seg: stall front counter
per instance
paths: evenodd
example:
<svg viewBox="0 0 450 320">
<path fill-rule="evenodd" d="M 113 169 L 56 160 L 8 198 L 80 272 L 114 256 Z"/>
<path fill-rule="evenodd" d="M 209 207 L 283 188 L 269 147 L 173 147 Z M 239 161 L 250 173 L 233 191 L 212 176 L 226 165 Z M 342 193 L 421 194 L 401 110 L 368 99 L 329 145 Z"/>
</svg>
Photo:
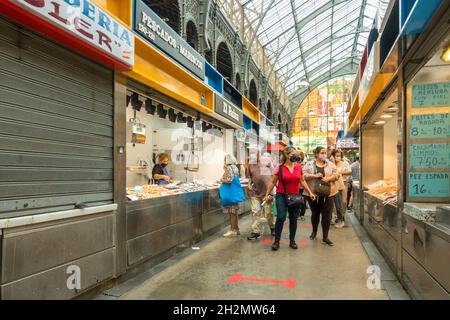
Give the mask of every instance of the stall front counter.
<svg viewBox="0 0 450 320">
<path fill-rule="evenodd" d="M 450 280 L 448 266 L 450 262 L 450 207 L 437 204 L 415 203 L 405 203 L 403 212 L 404 222 L 403 228 L 402 251 L 403 269 L 402 278 L 415 299 L 450 299 Z"/>
<path fill-rule="evenodd" d="M 218 231 L 229 223 L 229 217 L 223 211 L 219 196 L 219 186 L 201 190 L 154 197 L 145 200 L 127 201 L 127 247 L 128 257 L 127 265 L 129 269 L 142 265 L 154 265 L 167 259 L 179 252 L 202 240 Z M 248 213 L 251 209 L 250 199 L 248 195 L 247 186 L 244 181 L 242 185 L 247 199 L 240 204 L 240 215 Z"/>
</svg>

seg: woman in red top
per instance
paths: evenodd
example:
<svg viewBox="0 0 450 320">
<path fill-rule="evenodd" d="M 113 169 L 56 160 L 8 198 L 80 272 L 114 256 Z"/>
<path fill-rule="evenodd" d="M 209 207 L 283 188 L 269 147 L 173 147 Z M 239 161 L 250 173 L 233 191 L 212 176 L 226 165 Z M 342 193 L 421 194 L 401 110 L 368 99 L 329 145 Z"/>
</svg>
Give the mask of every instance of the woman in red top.
<svg viewBox="0 0 450 320">
<path fill-rule="evenodd" d="M 281 166 L 276 168 L 274 173 L 274 177 L 267 191 L 265 200 L 270 202 L 274 198 L 271 194 L 276 184 L 277 186 L 277 192 L 275 197 L 277 212 L 277 216 L 275 228 L 275 239 L 271 249 L 275 251 L 279 249 L 279 243 L 284 223 L 286 219 L 287 212 L 289 212 L 290 247 L 293 249 L 299 249 L 295 241 L 295 236 L 297 228 L 297 217 L 299 210 L 299 206 L 287 206 L 286 194 L 300 194 L 300 183 L 315 198 L 304 178 L 301 166 L 297 162 L 301 160 L 295 149 L 291 147 L 287 147 L 282 152 Z M 282 181 L 279 181 L 280 172 L 280 168 L 282 168 L 282 177 L 286 190 L 284 190 Z"/>
</svg>

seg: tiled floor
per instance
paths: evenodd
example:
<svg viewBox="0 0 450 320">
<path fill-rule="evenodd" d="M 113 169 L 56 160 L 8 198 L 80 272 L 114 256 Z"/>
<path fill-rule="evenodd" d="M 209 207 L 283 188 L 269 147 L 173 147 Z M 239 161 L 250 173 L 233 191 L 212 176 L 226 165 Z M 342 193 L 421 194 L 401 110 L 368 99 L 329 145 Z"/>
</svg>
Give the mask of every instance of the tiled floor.
<svg viewBox="0 0 450 320">
<path fill-rule="evenodd" d="M 122 285 L 122 291 L 114 288 L 108 291 L 114 296 L 121 299 L 167 299 L 171 300 L 186 299 L 354 299 L 374 299 L 407 298 L 398 282 L 394 281 L 379 288 L 368 289 L 367 281 L 371 274 L 367 273 L 367 268 L 372 264 L 360 240 L 351 224 L 351 219 L 347 219 L 347 226 L 342 229 L 331 228 L 330 237 L 335 243 L 334 248 L 322 244 L 320 226 L 317 239 L 313 241 L 308 239 L 311 229 L 309 215 L 305 221 L 300 221 L 296 239 L 300 246 L 297 251 L 287 247 L 288 228 L 286 224 L 283 233 L 283 240 L 287 243 L 281 245 L 280 251 L 270 251 L 271 239 L 269 234 L 256 241 L 248 241 L 244 233 L 237 238 L 230 239 L 222 238 L 218 235 L 215 239 L 198 244 L 199 250 L 187 249 L 191 251 L 184 254 L 185 258 L 165 262 L 167 268 L 146 279 L 141 277 Z M 240 223 L 241 230 L 248 230 L 250 223 L 250 216 L 246 216 Z M 387 293 L 388 287 L 393 287 L 398 294 L 394 297 Z M 236 282 L 229 282 L 234 278 Z"/>
</svg>

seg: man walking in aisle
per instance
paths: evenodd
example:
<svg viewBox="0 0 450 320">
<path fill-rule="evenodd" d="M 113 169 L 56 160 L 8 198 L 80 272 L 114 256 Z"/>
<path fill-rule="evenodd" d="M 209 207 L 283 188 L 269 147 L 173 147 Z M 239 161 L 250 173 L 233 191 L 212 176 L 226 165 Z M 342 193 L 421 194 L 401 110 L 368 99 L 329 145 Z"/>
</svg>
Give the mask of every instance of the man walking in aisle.
<svg viewBox="0 0 450 320">
<path fill-rule="evenodd" d="M 257 147 L 250 147 L 249 163 L 247 169 L 247 175 L 249 178 L 248 187 L 251 199 L 252 221 L 252 230 L 248 240 L 255 240 L 261 237 L 263 230 L 263 223 L 267 221 L 270 228 L 272 236 L 274 235 L 275 229 L 271 203 L 266 203 L 262 209 L 261 206 L 268 187 L 273 177 L 273 166 L 269 157 L 261 157 L 261 154 Z"/>
</svg>

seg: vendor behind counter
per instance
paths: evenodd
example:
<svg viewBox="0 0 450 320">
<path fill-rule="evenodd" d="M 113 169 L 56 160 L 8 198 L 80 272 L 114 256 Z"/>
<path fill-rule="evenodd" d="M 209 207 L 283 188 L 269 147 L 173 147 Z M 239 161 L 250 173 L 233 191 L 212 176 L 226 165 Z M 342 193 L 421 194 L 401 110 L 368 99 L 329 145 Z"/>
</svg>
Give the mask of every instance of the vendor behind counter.
<svg viewBox="0 0 450 320">
<path fill-rule="evenodd" d="M 165 153 L 162 153 L 158 155 L 158 164 L 156 164 L 153 168 L 152 173 L 152 177 L 157 185 L 166 185 L 173 182 L 173 180 L 170 176 L 168 171 L 167 166 L 169 163 L 169 155 Z"/>
</svg>

